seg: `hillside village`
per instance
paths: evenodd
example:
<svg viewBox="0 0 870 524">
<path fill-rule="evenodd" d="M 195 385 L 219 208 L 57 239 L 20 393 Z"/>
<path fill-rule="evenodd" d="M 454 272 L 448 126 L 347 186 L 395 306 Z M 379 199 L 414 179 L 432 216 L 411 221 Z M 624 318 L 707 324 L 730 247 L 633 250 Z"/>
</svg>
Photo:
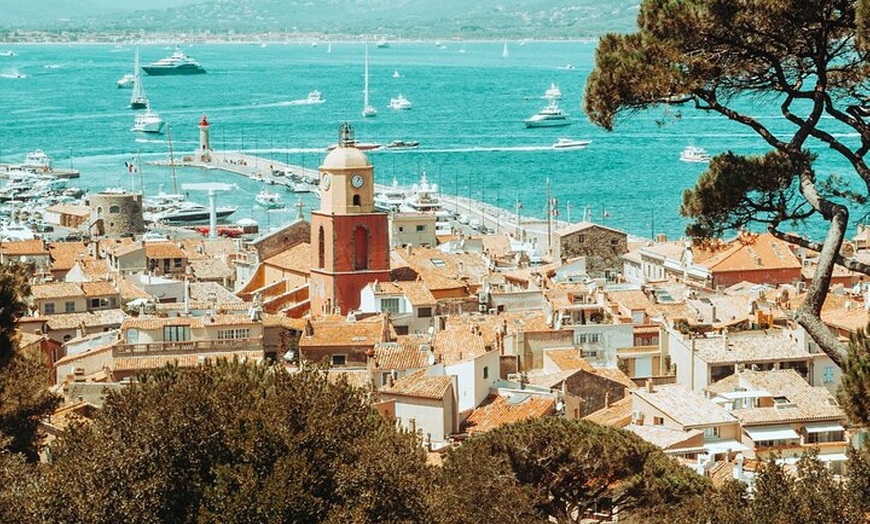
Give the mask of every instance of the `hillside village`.
<svg viewBox="0 0 870 524">
<path fill-rule="evenodd" d="M 774 455 L 787 465 L 817 447 L 820 460 L 840 475 L 848 468 L 846 449 L 859 441 L 834 397 L 842 372 L 791 318 L 813 273 L 816 254 L 764 234 L 744 233 L 717 246 L 699 246 L 686 239 L 636 239 L 625 232 L 587 221 L 556 230 L 548 258 L 532 263 L 513 233 L 474 235 L 419 235 L 420 229 L 393 229 L 391 221 L 415 219 L 373 209 L 373 166 L 363 151 L 342 142 L 320 164 L 321 177 L 330 177 L 310 222 L 300 218 L 279 230 L 252 237 L 145 240 L 111 232 L 75 242 L 2 241 L 0 258 L 33 264 L 31 313 L 18 322 L 22 346 L 41 350 L 53 372 L 52 387 L 66 402 L 43 426 L 48 435 L 59 435 L 70 419 L 87 419 L 100 409 L 106 391 L 124 388 L 144 374 L 172 365 L 185 368 L 220 359 L 277 363 L 291 371 L 308 361 L 325 367 L 330 380 L 343 380 L 370 393 L 372 406 L 385 418 L 419 435 L 420 444 L 434 457 L 476 435 L 511 422 L 543 417 L 583 419 L 631 431 L 702 475 L 717 481 L 734 478 L 751 485 L 758 463 Z M 859 275 L 839 269 L 821 317 L 827 326 L 843 340 L 867 325 L 870 289 Z M 844 256 L 870 261 L 870 229 L 861 228 L 847 245 Z"/>
</svg>

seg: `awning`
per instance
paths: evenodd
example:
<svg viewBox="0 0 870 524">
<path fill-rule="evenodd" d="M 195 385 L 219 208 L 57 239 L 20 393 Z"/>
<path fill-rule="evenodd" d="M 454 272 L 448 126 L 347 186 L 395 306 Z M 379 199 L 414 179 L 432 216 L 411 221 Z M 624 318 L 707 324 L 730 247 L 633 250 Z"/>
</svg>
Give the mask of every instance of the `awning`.
<svg viewBox="0 0 870 524">
<path fill-rule="evenodd" d="M 837 454 L 827 454 L 818 456 L 818 460 L 825 462 L 840 462 L 847 461 L 848 459 L 847 455 L 843 453 Z"/>
<path fill-rule="evenodd" d="M 744 427 L 743 430 L 753 441 L 778 440 L 783 440 L 800 439 L 799 435 L 789 426 L 763 426 L 761 427 Z"/>
<path fill-rule="evenodd" d="M 703 446 L 710 454 L 719 454 L 729 452 L 739 452 L 748 451 L 747 447 L 741 443 L 735 440 L 723 440 L 719 441 L 705 442 Z"/>
<path fill-rule="evenodd" d="M 844 427 L 840 424 L 836 422 L 829 422 L 822 422 L 808 423 L 804 425 L 804 427 L 808 433 L 818 433 L 838 431 L 844 431 Z"/>
</svg>

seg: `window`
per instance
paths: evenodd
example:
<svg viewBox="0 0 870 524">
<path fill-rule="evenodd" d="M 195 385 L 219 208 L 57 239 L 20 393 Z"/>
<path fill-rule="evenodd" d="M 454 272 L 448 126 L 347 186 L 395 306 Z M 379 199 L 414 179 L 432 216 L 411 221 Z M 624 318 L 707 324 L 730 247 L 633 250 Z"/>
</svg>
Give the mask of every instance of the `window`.
<svg viewBox="0 0 870 524">
<path fill-rule="evenodd" d="M 48 315 L 56 313 L 55 312 L 55 304 L 53 303 L 45 303 L 43 309 L 44 309 L 44 313 Z"/>
<path fill-rule="evenodd" d="M 187 325 L 180 325 L 176 326 L 164 326 L 164 342 L 173 342 L 186 341 L 190 340 L 190 327 Z"/>
<path fill-rule="evenodd" d="M 66 301 L 65 304 L 65 312 L 67 313 L 71 313 L 75 312 L 75 302 L 73 301 Z"/>
<path fill-rule="evenodd" d="M 183 259 L 179 258 L 175 258 L 174 260 L 173 258 L 173 265 L 175 269 L 181 269 L 183 266 Z"/>
<path fill-rule="evenodd" d="M 663 417 L 655 417 L 654 415 L 653 420 L 653 425 L 657 426 L 661 426 L 665 424 L 664 423 Z"/>
<path fill-rule="evenodd" d="M 346 355 L 341 354 L 331 355 L 331 365 L 334 366 L 342 366 L 346 365 Z"/>
<path fill-rule="evenodd" d="M 109 212 L 111 214 L 115 214 L 120 213 L 120 207 L 116 205 L 112 205 L 111 207 L 110 205 Z"/>
<path fill-rule="evenodd" d="M 72 336 L 68 334 L 63 336 L 63 342 L 67 342 L 67 341 L 71 340 Z"/>
<path fill-rule="evenodd" d="M 416 232 L 424 232 L 426 229 L 425 225 L 416 225 Z"/>
<path fill-rule="evenodd" d="M 707 439 L 715 438 L 719 438 L 720 434 L 720 427 L 709 427 L 704 429 L 704 438 Z"/>
<path fill-rule="evenodd" d="M 432 308 L 430 307 L 422 307 L 418 309 L 418 318 L 428 318 L 432 317 Z"/>
<path fill-rule="evenodd" d="M 398 229 L 399 232 L 404 232 L 404 228 L 403 226 L 399 226 Z"/>
<path fill-rule="evenodd" d="M 600 333 L 575 333 L 574 339 L 576 344 L 584 344 L 588 343 L 591 344 L 595 344 L 600 343 Z"/>
<path fill-rule="evenodd" d="M 584 234 L 579 234 L 577 238 L 577 242 L 582 244 L 585 243 L 586 237 L 586 235 Z"/>
<path fill-rule="evenodd" d="M 232 328 L 228 329 L 218 330 L 217 339 L 221 340 L 234 339 L 243 339 L 250 338 L 250 328 Z"/>
<path fill-rule="evenodd" d="M 831 366 L 829 366 L 824 368 L 823 379 L 823 383 L 828 384 L 832 383 L 834 380 L 833 376 L 834 374 L 834 368 Z"/>
<path fill-rule="evenodd" d="M 380 306 L 381 312 L 388 312 L 394 314 L 399 313 L 400 307 L 399 298 L 382 298 L 380 301 Z"/>
<path fill-rule="evenodd" d="M 609 241 L 612 246 L 616 246 L 619 245 L 619 239 L 617 238 L 613 238 Z"/>
<path fill-rule="evenodd" d="M 367 229 L 360 225 L 355 228 L 353 236 L 354 251 L 354 270 L 364 270 L 369 268 L 369 233 Z"/>
<path fill-rule="evenodd" d="M 360 206 L 361 204 L 361 200 L 360 195 L 354 194 L 352 202 L 353 206 Z"/>
<path fill-rule="evenodd" d="M 96 309 L 101 307 L 101 299 L 97 298 L 91 298 L 90 300 L 89 298 L 90 308 L 92 309 Z"/>
<path fill-rule="evenodd" d="M 483 379 L 488 379 L 489 372 L 488 371 L 488 366 L 484 366 L 483 371 Z"/>
<path fill-rule="evenodd" d="M 324 229 L 321 225 L 318 232 L 318 268 L 325 268 L 325 238 Z"/>
<path fill-rule="evenodd" d="M 439 268 L 443 267 L 446 265 L 444 261 L 442 259 L 438 258 L 431 258 L 430 261 L 434 267 Z"/>
</svg>

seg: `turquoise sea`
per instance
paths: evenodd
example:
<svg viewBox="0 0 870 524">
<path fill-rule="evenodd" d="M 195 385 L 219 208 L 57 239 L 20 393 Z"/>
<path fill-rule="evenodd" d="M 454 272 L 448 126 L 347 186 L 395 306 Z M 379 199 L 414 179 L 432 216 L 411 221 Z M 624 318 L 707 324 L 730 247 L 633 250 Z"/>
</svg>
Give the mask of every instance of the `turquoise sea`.
<svg viewBox="0 0 870 524">
<path fill-rule="evenodd" d="M 760 140 L 745 128 L 688 108 L 679 112 L 671 108 L 636 114 L 608 133 L 590 123 L 580 108 L 584 85 L 593 64 L 595 42 L 507 42 L 508 56 L 503 56 L 503 42 L 450 42 L 439 48 L 432 42 L 393 42 L 389 48 L 370 47 L 370 102 L 380 110 L 376 119 L 361 118 L 364 52 L 362 43 L 294 43 L 185 45 L 183 49 L 208 69 L 206 76 L 143 77 L 145 90 L 154 110 L 171 125 L 174 155 L 194 150 L 198 142 L 197 124 L 203 113 L 209 116 L 213 149 L 237 150 L 311 168 L 323 161 L 326 146 L 336 141 L 338 124 L 350 120 L 361 141 L 418 140 L 419 150 L 370 152 L 378 183 L 414 184 L 424 169 L 444 193 L 458 194 L 511 210 L 521 201 L 523 215 L 544 217 L 547 180 L 558 203 L 559 219 L 579 221 L 587 209 L 593 220 L 645 237 L 659 232 L 677 238 L 686 226 L 678 212 L 682 191 L 693 184 L 705 165 L 680 162 L 679 153 L 690 143 L 714 153 L 730 149 L 742 153 L 762 152 Z M 144 137 L 130 131 L 135 112 L 127 108 L 130 90 L 116 88 L 116 81 L 133 67 L 135 45 L 0 45 L 0 51 L 13 50 L 18 56 L 0 56 L 0 162 L 20 162 L 28 152 L 40 147 L 55 159 L 55 166 L 78 168 L 83 174 L 76 184 L 94 191 L 116 186 L 139 189 L 140 179 L 129 175 L 124 163 L 141 157 L 143 163 L 169 157 L 167 135 Z M 177 172 L 179 182 L 225 181 L 237 184 L 240 190 L 220 195 L 218 202 L 240 206 L 233 219 L 251 217 L 270 227 L 293 218 L 296 209 L 267 212 L 253 202 L 260 184 L 233 174 L 186 169 Z M 521 122 L 546 104 L 541 95 L 554 81 L 564 94 L 560 105 L 571 115 L 573 126 L 527 130 Z M 144 165 L 145 194 L 173 190 L 170 170 Z M 138 45 L 143 65 L 171 54 L 173 45 Z M 758 101 L 755 113 L 775 128 L 787 129 L 774 107 Z M 551 144 L 560 136 L 593 141 L 584 150 L 553 150 Z M 400 92 L 414 103 L 411 111 L 392 111 L 386 106 Z M 826 170 L 850 176 L 848 167 L 820 151 Z M 327 101 L 321 105 L 302 105 L 294 103 L 316 88 Z M 308 209 L 315 205 L 314 196 L 306 196 Z M 288 192 L 284 199 L 291 205 L 296 198 Z"/>
</svg>

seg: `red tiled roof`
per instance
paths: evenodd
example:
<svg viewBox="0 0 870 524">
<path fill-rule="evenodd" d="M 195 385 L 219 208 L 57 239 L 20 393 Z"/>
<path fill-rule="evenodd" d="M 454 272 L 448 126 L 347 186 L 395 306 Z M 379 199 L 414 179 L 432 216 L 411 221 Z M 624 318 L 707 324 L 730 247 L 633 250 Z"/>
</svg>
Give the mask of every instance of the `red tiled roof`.
<svg viewBox="0 0 870 524">
<path fill-rule="evenodd" d="M 480 434 L 494 429 L 502 425 L 555 414 L 555 404 L 552 398 L 519 393 L 510 398 L 497 395 L 491 395 L 479 406 L 475 408 L 463 424 L 463 429 L 470 434 Z"/>
<path fill-rule="evenodd" d="M 442 399 L 452 387 L 452 381 L 450 377 L 442 375 L 436 376 L 429 376 L 425 374 L 425 370 L 421 370 L 405 377 L 399 379 L 392 385 L 383 386 L 380 390 L 382 394 L 414 397 L 432 399 Z"/>
</svg>

